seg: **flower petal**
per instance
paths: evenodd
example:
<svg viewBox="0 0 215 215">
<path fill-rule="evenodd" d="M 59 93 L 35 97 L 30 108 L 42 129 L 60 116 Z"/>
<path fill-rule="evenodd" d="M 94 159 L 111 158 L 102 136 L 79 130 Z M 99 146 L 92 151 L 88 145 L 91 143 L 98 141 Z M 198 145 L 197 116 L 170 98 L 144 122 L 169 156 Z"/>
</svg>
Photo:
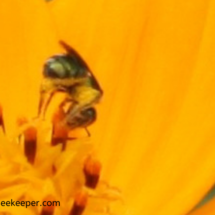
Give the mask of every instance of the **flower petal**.
<svg viewBox="0 0 215 215">
<path fill-rule="evenodd" d="M 0 24 L 1 28 L 0 41 L 0 48 L 1 52 L 0 63 L 1 67 L 0 78 L 0 102 L 4 108 L 3 110 L 7 131 L 10 130 L 10 134 L 15 128 L 15 123 L 17 116 L 25 114 L 25 116 L 30 117 L 36 116 L 36 110 L 38 106 L 38 102 L 39 88 L 42 71 L 42 66 L 47 57 L 59 51 L 59 48 L 56 35 L 51 22 L 45 3 L 41 1 L 34 0 L 26 2 L 9 0 L 0 3 Z"/>
<path fill-rule="evenodd" d="M 49 6 L 56 21 L 60 36 L 79 51 L 90 65 L 105 92 L 104 99 L 98 107 L 99 113 L 98 120 L 91 128 L 92 138 L 99 150 L 105 169 L 104 177 L 120 187 L 125 193 L 130 214 L 155 214 L 159 215 L 186 214 L 201 198 L 212 185 L 215 177 L 215 147 L 214 143 L 215 101 L 214 97 L 215 93 L 215 58 L 214 54 L 215 46 L 215 33 L 212 29 L 215 23 L 215 3 L 210 1 L 161 1 L 157 0 L 152 2 L 139 0 L 131 1 L 98 1 L 90 2 L 86 0 L 79 1 L 62 0 L 53 2 Z"/>
</svg>

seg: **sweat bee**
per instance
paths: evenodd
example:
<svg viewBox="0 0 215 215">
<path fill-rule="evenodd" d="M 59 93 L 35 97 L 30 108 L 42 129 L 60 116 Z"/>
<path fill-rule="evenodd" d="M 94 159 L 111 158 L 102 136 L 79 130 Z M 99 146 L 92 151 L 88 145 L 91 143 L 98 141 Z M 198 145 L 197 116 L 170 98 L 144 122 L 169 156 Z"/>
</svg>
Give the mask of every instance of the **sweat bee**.
<svg viewBox="0 0 215 215">
<path fill-rule="evenodd" d="M 92 105 L 96 104 L 99 101 L 103 94 L 103 92 L 99 84 L 91 71 L 88 66 L 79 54 L 72 48 L 64 42 L 60 40 L 60 43 L 65 50 L 66 50 L 66 54 L 55 55 L 49 58 L 44 65 L 43 74 L 43 81 L 41 85 L 40 93 L 40 97 L 39 108 L 38 113 L 39 117 L 44 117 L 46 113 L 49 104 L 51 100 L 55 93 L 60 92 L 65 92 L 66 96 L 65 100 L 62 102 L 61 106 L 69 102 L 70 106 L 66 114 L 65 121 L 66 125 L 70 126 L 72 129 L 78 127 L 85 127 L 89 125 L 95 121 L 96 117 L 96 112 Z"/>
</svg>

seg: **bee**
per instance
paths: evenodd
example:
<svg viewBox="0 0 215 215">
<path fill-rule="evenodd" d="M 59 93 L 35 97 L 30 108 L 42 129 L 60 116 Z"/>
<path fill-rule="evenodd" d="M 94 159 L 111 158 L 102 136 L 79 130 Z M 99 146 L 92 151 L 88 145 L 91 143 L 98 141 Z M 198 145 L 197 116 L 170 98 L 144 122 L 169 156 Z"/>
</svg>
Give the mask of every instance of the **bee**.
<svg viewBox="0 0 215 215">
<path fill-rule="evenodd" d="M 51 100 L 55 93 L 60 92 L 65 92 L 66 96 L 65 100 L 61 103 L 61 107 L 68 102 L 71 103 L 65 119 L 65 123 L 72 128 L 76 127 L 80 127 L 88 125 L 94 122 L 96 118 L 96 112 L 92 105 L 96 104 L 99 101 L 103 94 L 103 92 L 98 82 L 88 66 L 79 54 L 71 47 L 64 42 L 60 41 L 61 46 L 66 50 L 66 54 L 55 55 L 49 58 L 44 65 L 43 74 L 44 77 L 41 85 L 40 94 L 40 99 L 38 113 L 39 117 L 45 117 L 46 112 Z"/>
</svg>

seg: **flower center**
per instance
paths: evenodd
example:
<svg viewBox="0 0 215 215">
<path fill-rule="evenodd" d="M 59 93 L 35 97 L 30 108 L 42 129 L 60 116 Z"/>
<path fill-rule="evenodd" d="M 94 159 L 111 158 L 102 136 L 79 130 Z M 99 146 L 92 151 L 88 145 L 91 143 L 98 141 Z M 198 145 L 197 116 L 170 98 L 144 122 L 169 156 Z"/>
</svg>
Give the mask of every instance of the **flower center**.
<svg viewBox="0 0 215 215">
<path fill-rule="evenodd" d="M 59 214 L 80 215 L 84 212 L 91 214 L 92 212 L 99 213 L 110 213 L 110 202 L 121 200 L 120 193 L 116 188 L 112 188 L 107 183 L 100 181 L 101 171 L 101 163 L 95 156 L 93 148 L 89 138 L 69 138 L 69 129 L 61 123 L 65 116 L 61 109 L 58 109 L 53 115 L 51 122 L 43 120 L 28 120 L 24 117 L 17 120 L 18 129 L 21 130 L 16 138 L 9 140 L 6 135 L 4 123 L 3 108 L 0 106 L 0 127 L 2 131 L 0 136 L 5 142 L 0 142 L 0 173 L 2 170 L 1 162 L 5 162 L 12 167 L 12 172 L 8 172 L 6 177 L 11 178 L 5 186 L 5 190 L 15 186 L 25 186 L 16 195 L 15 201 L 40 201 L 40 204 L 35 207 L 31 205 L 26 209 L 33 211 L 38 215 L 54 215 L 55 211 Z M 14 189 L 5 199 L 5 201 L 10 200 L 18 190 Z M 45 201 L 51 203 L 48 205 L 41 205 Z M 60 205 L 53 204 L 60 201 Z M 0 213 L 5 208 L 0 208 Z M 17 178 L 15 182 L 13 178 Z"/>
</svg>

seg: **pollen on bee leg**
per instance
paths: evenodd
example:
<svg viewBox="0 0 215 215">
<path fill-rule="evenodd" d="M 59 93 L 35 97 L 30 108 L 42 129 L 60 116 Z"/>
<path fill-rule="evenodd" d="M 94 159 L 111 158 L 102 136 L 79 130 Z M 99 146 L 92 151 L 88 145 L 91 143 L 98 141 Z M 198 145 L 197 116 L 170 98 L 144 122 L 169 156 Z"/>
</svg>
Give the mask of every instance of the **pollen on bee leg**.
<svg viewBox="0 0 215 215">
<path fill-rule="evenodd" d="M 32 126 L 28 128 L 24 131 L 24 150 L 25 156 L 26 156 L 28 161 L 32 164 L 33 164 L 35 159 L 37 146 L 37 131 L 35 127 Z"/>
<path fill-rule="evenodd" d="M 42 201 L 45 202 L 46 202 L 46 206 L 43 206 L 42 210 L 40 214 L 41 215 L 52 215 L 54 214 L 55 204 L 54 206 L 55 200 L 52 196 L 49 196 Z"/>
<path fill-rule="evenodd" d="M 92 158 L 91 156 L 87 158 L 84 164 L 84 168 L 83 169 L 85 177 L 85 186 L 90 188 L 95 189 L 98 183 L 102 166 L 101 165 L 100 161 L 97 161 L 99 160 Z"/>
<path fill-rule="evenodd" d="M 69 214 L 70 215 L 81 215 L 83 213 L 86 206 L 87 205 L 88 195 L 86 191 L 80 191 L 76 196 L 71 210 Z"/>
<path fill-rule="evenodd" d="M 3 116 L 3 110 L 1 104 L 0 107 L 0 126 L 2 129 L 5 134 L 5 128 Z"/>
<path fill-rule="evenodd" d="M 63 126 L 62 121 L 65 117 L 65 113 L 64 113 L 63 109 L 59 108 L 54 114 L 52 119 L 53 127 L 52 141 L 52 145 L 54 146 L 61 143 L 62 144 L 63 144 L 62 150 L 65 150 L 66 146 L 66 142 L 68 137 L 68 130 L 66 126 Z"/>
</svg>

